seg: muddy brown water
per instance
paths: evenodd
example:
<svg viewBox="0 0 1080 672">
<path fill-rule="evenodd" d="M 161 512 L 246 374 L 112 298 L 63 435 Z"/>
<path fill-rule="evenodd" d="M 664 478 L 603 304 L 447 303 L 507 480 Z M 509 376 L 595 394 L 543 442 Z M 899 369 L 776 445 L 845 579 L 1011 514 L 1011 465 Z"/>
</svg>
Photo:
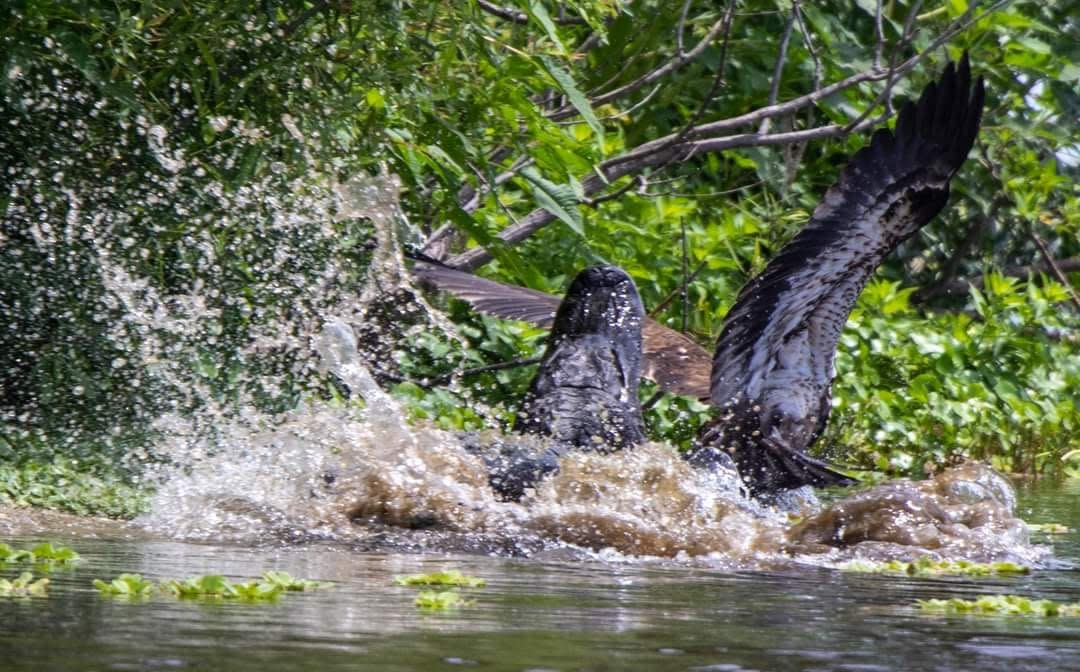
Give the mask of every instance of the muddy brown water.
<svg viewBox="0 0 1080 672">
<path fill-rule="evenodd" d="M 1010 593 L 1080 602 L 1080 535 L 1034 535 L 1035 546 L 1054 548 L 1031 575 L 1014 578 L 915 578 L 847 573 L 805 562 L 734 569 L 704 560 L 636 558 L 613 551 L 548 550 L 527 558 L 439 552 L 363 551 L 354 542 L 243 543 L 177 542 L 125 526 L 22 511 L 19 522 L 8 512 L 4 540 L 20 547 L 44 540 L 68 544 L 82 553 L 83 561 L 71 569 L 54 569 L 48 598 L 0 598 L 0 656 L 4 670 L 572 670 L 1010 670 L 1080 670 L 1080 618 L 927 617 L 912 608 L 916 599 Z M 159 597 L 135 603 L 101 597 L 90 585 L 93 578 L 110 578 L 124 571 L 160 579 L 218 572 L 235 578 L 256 577 L 269 568 L 336 583 L 330 590 L 289 595 L 274 604 L 202 603 Z M 395 586 L 394 576 L 453 568 L 487 579 L 488 586 L 469 592 L 476 604 L 445 613 L 421 611 L 412 603 L 417 589 Z M 1033 522 L 1055 522 L 1080 529 L 1079 481 L 1019 488 L 1018 515 Z"/>
</svg>

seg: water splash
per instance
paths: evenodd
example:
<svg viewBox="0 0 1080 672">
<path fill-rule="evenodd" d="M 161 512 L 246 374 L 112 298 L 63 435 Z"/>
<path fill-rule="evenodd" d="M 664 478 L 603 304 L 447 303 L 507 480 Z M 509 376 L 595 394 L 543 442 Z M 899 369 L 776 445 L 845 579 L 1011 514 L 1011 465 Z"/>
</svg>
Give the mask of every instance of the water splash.
<svg viewBox="0 0 1080 672">
<path fill-rule="evenodd" d="M 96 142 L 87 124 L 110 107 L 63 78 L 32 76 L 13 65 L 6 74 L 5 105 L 20 111 L 4 129 L 0 148 L 22 157 L 9 168 L 1 243 L 9 254 L 0 299 L 16 327 L 0 336 L 5 353 L 19 353 L 1 372 L 13 382 L 56 363 L 58 396 L 46 399 L 16 399 L 22 386 L 4 384 L 3 426 L 37 432 L 65 404 L 103 422 L 91 428 L 104 437 L 118 435 L 117 408 L 129 409 L 127 423 L 153 427 L 156 438 L 147 454 L 118 447 L 125 456 L 164 462 L 149 473 L 159 484 L 152 511 L 137 522 L 146 529 L 172 537 L 250 542 L 328 538 L 365 548 L 455 550 L 532 554 L 566 550 L 618 560 L 646 556 L 755 567 L 796 558 L 822 563 L 850 556 L 1039 557 L 1017 522 L 1008 484 L 983 471 L 951 472 L 925 484 L 890 483 L 805 514 L 799 525 L 742 497 L 736 482 L 691 469 L 669 446 L 649 444 L 615 455 L 576 454 L 519 505 L 494 499 L 482 460 L 465 449 L 458 435 L 408 423 L 401 406 L 379 386 L 421 337 L 453 344 L 444 367 L 456 369 L 464 346 L 451 325 L 412 288 L 399 248 L 414 233 L 398 204 L 399 183 L 385 171 L 340 181 L 317 158 L 294 119 L 280 119 L 295 146 L 277 149 L 303 158 L 302 176 L 278 160 L 249 180 L 227 181 L 270 134 L 239 119 L 211 119 L 211 130 L 229 138 L 198 157 L 171 146 L 174 124 L 118 115 L 111 143 Z M 17 134 L 46 118 L 67 132 L 50 138 L 49 163 L 24 150 L 41 138 Z M 330 375 L 353 396 L 333 403 L 316 391 Z M 74 448 L 86 434 L 69 433 Z"/>
</svg>

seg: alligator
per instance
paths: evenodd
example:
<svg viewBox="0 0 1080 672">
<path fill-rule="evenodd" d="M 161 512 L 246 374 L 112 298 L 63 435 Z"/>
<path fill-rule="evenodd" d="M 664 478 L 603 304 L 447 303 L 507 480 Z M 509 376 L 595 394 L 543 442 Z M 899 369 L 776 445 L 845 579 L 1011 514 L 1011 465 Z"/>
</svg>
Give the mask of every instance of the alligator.
<svg viewBox="0 0 1080 672">
<path fill-rule="evenodd" d="M 950 183 L 972 147 L 980 125 L 984 96 L 983 78 L 972 79 L 966 53 L 958 64 L 949 63 L 939 81 L 927 85 L 917 102 L 903 105 L 894 130 L 878 129 L 868 144 L 853 155 L 808 222 L 739 293 L 725 319 L 713 356 L 685 336 L 641 315 L 640 300 L 630 278 L 613 267 L 587 269 L 576 278 L 564 300 L 532 290 L 507 286 L 429 261 L 416 262 L 414 276 L 464 299 L 482 312 L 553 327 L 551 339 L 526 398 L 517 430 L 550 435 L 559 447 L 542 455 L 538 463 L 520 460 L 520 452 L 509 451 L 511 468 L 503 467 L 493 484 L 511 497 L 557 467 L 557 456 L 570 447 L 610 451 L 641 441 L 645 436 L 636 394 L 636 375 L 642 372 L 668 391 L 707 398 L 717 410 L 685 457 L 697 467 L 716 469 L 733 461 L 749 495 L 762 499 L 803 486 L 847 485 L 856 482 L 805 452 L 823 433 L 830 413 L 835 352 L 841 332 L 862 288 L 887 255 L 941 212 L 948 200 Z"/>
</svg>

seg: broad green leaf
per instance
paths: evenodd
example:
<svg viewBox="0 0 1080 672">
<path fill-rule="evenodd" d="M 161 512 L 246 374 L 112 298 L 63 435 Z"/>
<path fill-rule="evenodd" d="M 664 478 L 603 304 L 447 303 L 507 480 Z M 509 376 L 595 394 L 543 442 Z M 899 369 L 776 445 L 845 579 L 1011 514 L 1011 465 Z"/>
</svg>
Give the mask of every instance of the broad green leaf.
<svg viewBox="0 0 1080 672">
<path fill-rule="evenodd" d="M 539 0 L 530 0 L 528 4 L 528 13 L 534 17 L 541 25 L 549 37 L 555 44 L 560 54 L 566 54 L 567 51 L 558 34 L 557 28 L 546 8 Z"/>
<path fill-rule="evenodd" d="M 527 168 L 520 174 L 531 183 L 533 194 L 540 206 L 568 225 L 575 232 L 581 236 L 585 235 L 583 222 L 578 209 L 578 202 L 572 187 L 568 185 L 559 185 L 549 181 L 532 168 Z"/>
<path fill-rule="evenodd" d="M 539 59 L 544 68 L 565 94 L 572 105 L 579 113 L 596 135 L 597 141 L 602 144 L 604 135 L 604 130 L 586 96 L 577 86 L 572 76 L 553 58 L 541 55 Z"/>
</svg>

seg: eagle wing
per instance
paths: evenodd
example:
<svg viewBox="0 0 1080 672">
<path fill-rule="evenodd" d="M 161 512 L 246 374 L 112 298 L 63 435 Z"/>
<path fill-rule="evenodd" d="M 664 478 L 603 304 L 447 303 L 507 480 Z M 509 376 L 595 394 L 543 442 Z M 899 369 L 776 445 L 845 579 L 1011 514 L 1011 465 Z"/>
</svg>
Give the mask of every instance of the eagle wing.
<svg viewBox="0 0 1080 672">
<path fill-rule="evenodd" d="M 420 281 L 440 290 L 446 291 L 467 302 L 476 310 L 501 318 L 525 321 L 543 327 L 550 327 L 561 301 L 560 297 L 527 288 L 506 285 L 479 277 L 432 261 L 418 260 L 413 267 L 413 274 Z M 643 359 L 642 374 L 669 392 L 703 399 L 709 397 L 709 374 L 711 359 L 709 352 L 690 338 L 647 317 L 643 326 Z"/>
<path fill-rule="evenodd" d="M 811 443 L 824 426 L 833 374 L 833 361 L 839 336 L 862 287 L 889 253 L 933 218 L 947 203 L 950 181 L 971 149 L 979 127 L 985 93 L 981 77 L 973 85 L 966 53 L 957 68 L 950 62 L 939 82 L 928 85 L 917 103 L 903 106 L 894 131 L 879 129 L 868 144 L 851 158 L 835 185 L 829 188 L 807 225 L 741 291 L 726 318 L 712 363 L 711 398 L 719 408 L 765 400 L 772 394 L 783 394 L 792 383 L 809 387 L 818 398 L 816 430 L 800 449 Z"/>
</svg>

